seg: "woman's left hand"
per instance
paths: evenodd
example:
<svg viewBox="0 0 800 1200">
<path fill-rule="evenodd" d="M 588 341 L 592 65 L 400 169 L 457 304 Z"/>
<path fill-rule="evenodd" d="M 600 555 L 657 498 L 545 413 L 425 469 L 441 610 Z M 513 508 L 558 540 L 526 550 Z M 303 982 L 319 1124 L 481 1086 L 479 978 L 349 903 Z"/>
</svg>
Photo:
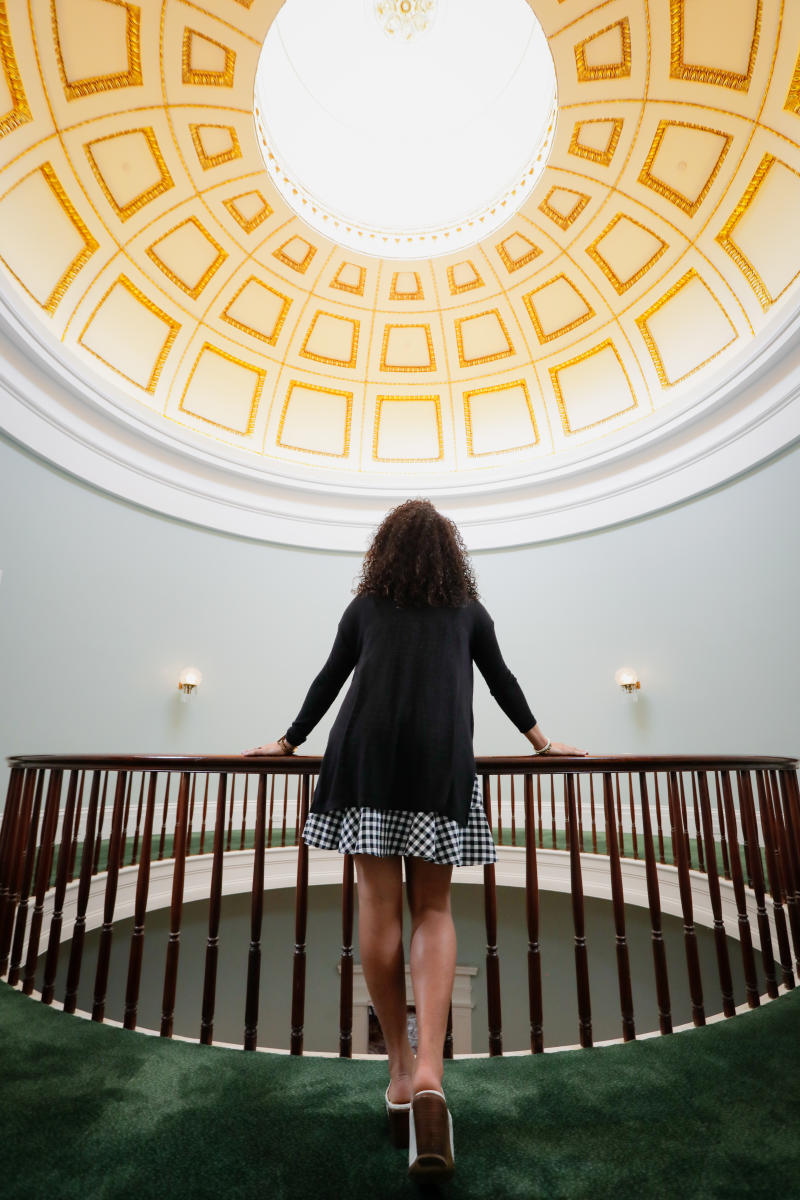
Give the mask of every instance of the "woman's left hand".
<svg viewBox="0 0 800 1200">
<path fill-rule="evenodd" d="M 243 752 L 243 756 L 269 756 L 276 755 L 285 756 L 286 752 L 281 744 L 276 742 L 262 745 Z"/>
</svg>

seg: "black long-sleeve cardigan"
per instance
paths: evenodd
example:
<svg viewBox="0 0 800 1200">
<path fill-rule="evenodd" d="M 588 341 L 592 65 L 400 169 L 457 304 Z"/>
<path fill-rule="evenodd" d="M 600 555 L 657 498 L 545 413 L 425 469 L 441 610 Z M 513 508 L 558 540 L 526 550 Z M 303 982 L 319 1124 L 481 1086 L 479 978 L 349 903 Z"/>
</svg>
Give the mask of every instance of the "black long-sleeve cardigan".
<svg viewBox="0 0 800 1200">
<path fill-rule="evenodd" d="M 474 599 L 462 607 L 399 607 L 387 599 L 361 594 L 350 603 L 341 618 L 329 658 L 309 688 L 299 714 L 285 735 L 289 743 L 299 747 L 330 706 L 353 669 L 354 676 L 330 732 L 310 810 L 322 813 L 353 806 L 416 812 L 437 812 L 466 825 L 475 773 L 473 744 L 473 660 L 498 704 L 519 730 L 525 733 L 536 723 L 518 682 L 503 660 L 488 611 Z"/>
</svg>

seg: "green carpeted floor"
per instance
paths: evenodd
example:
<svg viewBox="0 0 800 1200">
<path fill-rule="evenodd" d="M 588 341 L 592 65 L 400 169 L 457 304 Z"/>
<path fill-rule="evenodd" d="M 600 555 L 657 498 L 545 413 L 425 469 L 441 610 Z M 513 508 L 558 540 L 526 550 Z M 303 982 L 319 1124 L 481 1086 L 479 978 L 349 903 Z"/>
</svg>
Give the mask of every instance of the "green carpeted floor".
<svg viewBox="0 0 800 1200">
<path fill-rule="evenodd" d="M 389 1200 L 418 1194 L 405 1172 L 405 1155 L 389 1146 L 382 1112 L 385 1064 L 258 1054 L 159 1040 L 67 1016 L 0 984 L 0 1197 L 30 1200 L 121 1200 L 227 1198 L 232 1200 L 337 1197 Z M 799 1197 L 800 1191 L 800 989 L 763 1008 L 703 1029 L 634 1044 L 540 1056 L 457 1061 L 446 1066 L 445 1086 L 454 1118 L 457 1175 L 440 1193 L 456 1198 L 613 1197 L 664 1198 Z"/>
</svg>

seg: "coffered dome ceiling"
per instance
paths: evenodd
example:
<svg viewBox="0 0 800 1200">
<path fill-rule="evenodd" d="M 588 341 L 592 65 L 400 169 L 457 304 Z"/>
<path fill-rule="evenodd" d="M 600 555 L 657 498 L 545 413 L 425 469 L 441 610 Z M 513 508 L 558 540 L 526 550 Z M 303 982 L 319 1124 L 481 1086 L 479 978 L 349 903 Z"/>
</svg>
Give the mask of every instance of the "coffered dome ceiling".
<svg viewBox="0 0 800 1200">
<path fill-rule="evenodd" d="M 313 231 L 287 204 L 271 181 L 259 149 L 253 113 L 254 80 L 262 46 L 280 5 L 274 0 L 29 0 L 0 0 L 0 253 L 8 359 L 6 385 L 27 411 L 11 434 L 34 444 L 31 391 L 40 395 L 38 419 L 105 455 L 105 467 L 82 472 L 112 490 L 211 524 L 304 544 L 358 545 L 377 515 L 405 495 L 427 494 L 477 528 L 472 544 L 493 543 L 477 511 L 499 505 L 525 538 L 538 535 L 529 515 L 576 507 L 576 492 L 603 462 L 606 491 L 661 438 L 683 431 L 683 449 L 758 400 L 737 390 L 752 365 L 791 343 L 800 269 L 800 5 L 768 0 L 531 0 L 556 65 L 557 120 L 547 168 L 522 205 L 498 229 L 463 249 L 401 262 L 366 237 L 363 254 Z M 168 456 L 194 472 L 192 512 L 171 506 L 155 493 L 169 485 Z M 113 482 L 113 467 L 154 478 L 152 494 Z M 27 394 L 15 348 L 42 368 Z M 212 515 L 212 504 L 252 515 L 250 524 Z M 78 460 L 44 446 L 41 450 L 81 473 Z M 113 453 L 107 448 L 111 420 L 120 428 Z M 619 517 L 613 508 L 582 527 Z M 676 498 L 661 492 L 643 508 Z"/>
</svg>

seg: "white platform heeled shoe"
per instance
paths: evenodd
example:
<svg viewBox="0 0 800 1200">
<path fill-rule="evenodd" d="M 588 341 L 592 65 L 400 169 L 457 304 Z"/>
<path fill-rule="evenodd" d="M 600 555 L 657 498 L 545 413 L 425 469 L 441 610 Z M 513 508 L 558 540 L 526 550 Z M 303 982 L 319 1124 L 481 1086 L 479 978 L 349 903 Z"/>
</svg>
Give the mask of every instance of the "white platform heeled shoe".
<svg viewBox="0 0 800 1200">
<path fill-rule="evenodd" d="M 421 1182 L 449 1178 L 454 1171 L 453 1122 L 443 1092 L 428 1088 L 413 1095 L 409 1116 L 409 1174 Z"/>
</svg>

